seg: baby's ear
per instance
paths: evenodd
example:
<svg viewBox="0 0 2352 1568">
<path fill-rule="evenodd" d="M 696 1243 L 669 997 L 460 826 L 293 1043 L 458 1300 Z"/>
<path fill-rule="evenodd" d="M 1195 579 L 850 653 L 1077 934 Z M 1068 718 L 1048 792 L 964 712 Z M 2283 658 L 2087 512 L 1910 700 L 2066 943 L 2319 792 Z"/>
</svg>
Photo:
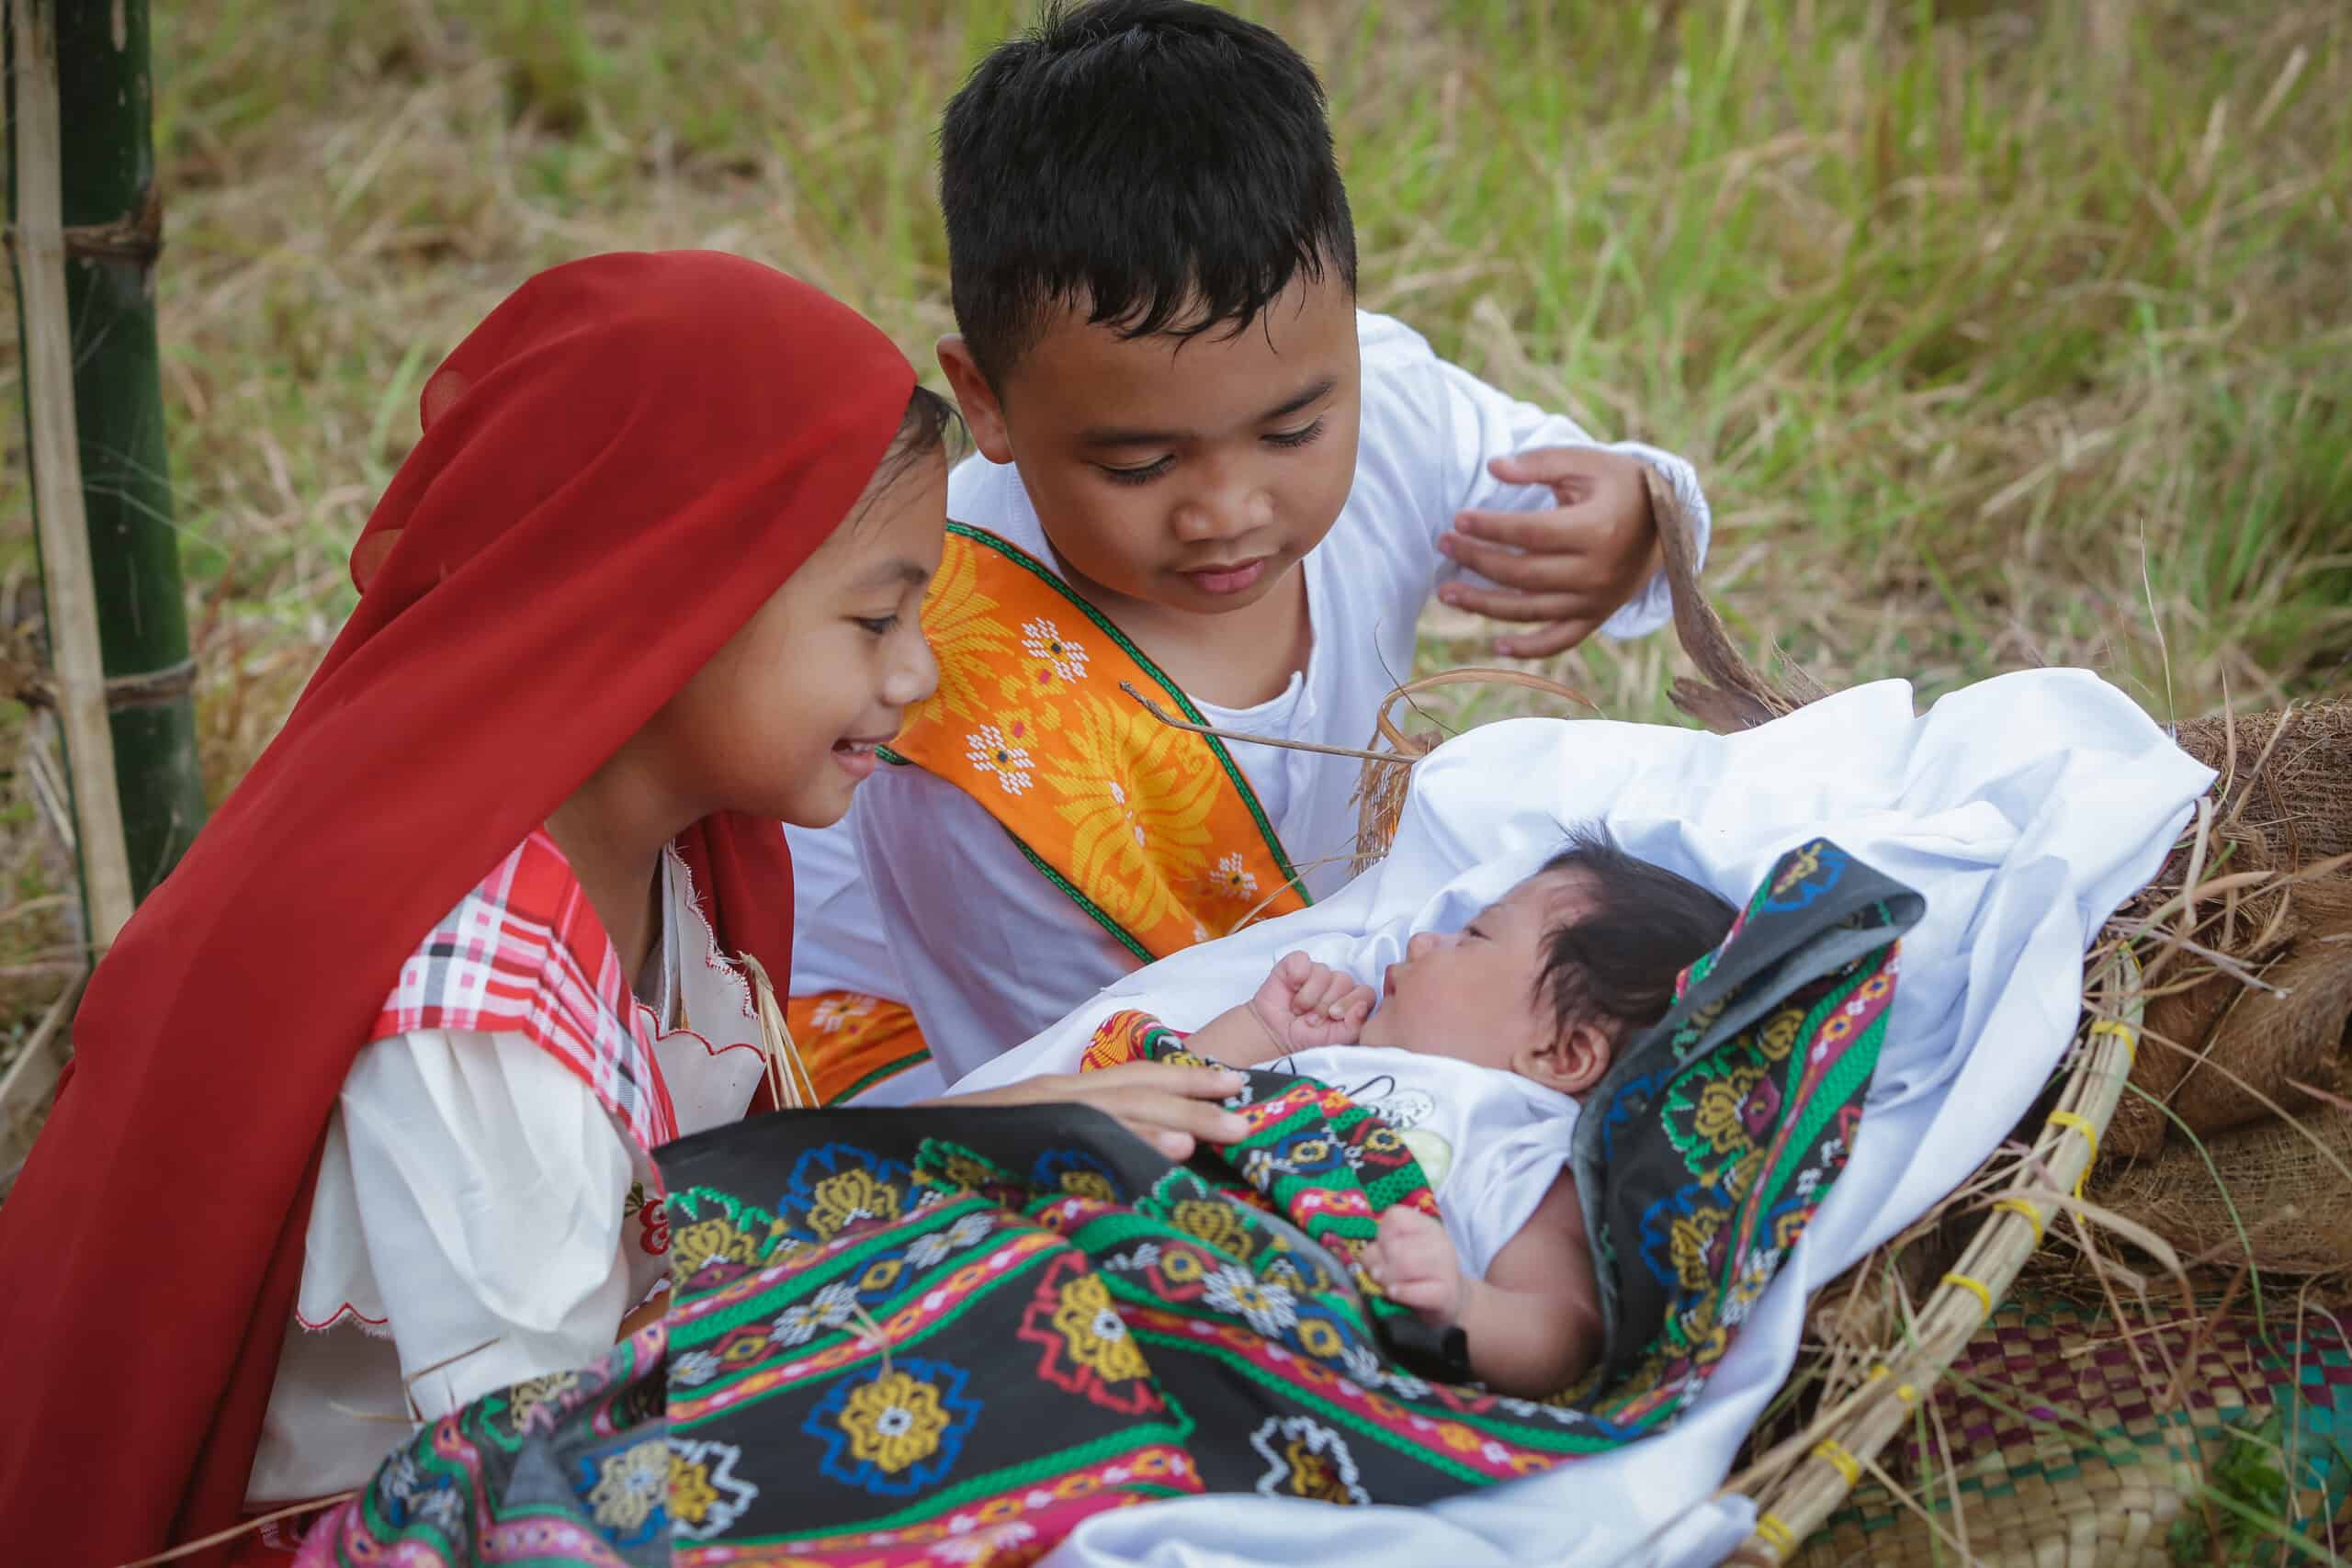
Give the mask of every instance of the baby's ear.
<svg viewBox="0 0 2352 1568">
<path fill-rule="evenodd" d="M 1580 1095 L 1590 1089 L 1606 1074 L 1611 1063 L 1615 1041 L 1612 1034 L 1601 1022 L 1587 1020 L 1569 1026 L 1554 1041 L 1524 1054 L 1517 1066 L 1521 1075 L 1566 1095 Z"/>
</svg>

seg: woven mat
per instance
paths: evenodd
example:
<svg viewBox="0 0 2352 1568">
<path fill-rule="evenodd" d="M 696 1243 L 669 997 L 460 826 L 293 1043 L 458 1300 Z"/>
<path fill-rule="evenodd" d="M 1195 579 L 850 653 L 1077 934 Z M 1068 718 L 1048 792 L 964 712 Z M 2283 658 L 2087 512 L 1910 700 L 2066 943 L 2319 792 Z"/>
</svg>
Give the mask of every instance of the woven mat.
<svg viewBox="0 0 2352 1568">
<path fill-rule="evenodd" d="M 2232 1447 L 2229 1426 L 2251 1427 L 2284 1405 L 2280 1441 L 2295 1493 L 2285 1508 L 2315 1551 L 2286 1551 L 2285 1561 L 2331 1561 L 2330 1552 L 2352 1554 L 2352 1313 L 2274 1294 L 2265 1319 L 2244 1306 L 2203 1327 L 2144 1328 L 2126 1340 L 2105 1315 L 2050 1295 L 2014 1296 L 1972 1339 L 1904 1441 L 1890 1444 L 1882 1461 L 1945 1533 L 1941 1541 L 1917 1509 L 1870 1475 L 1791 1561 L 1809 1568 L 1838 1564 L 1955 1564 L 1967 1556 L 1986 1563 L 2151 1568 L 2176 1562 L 2168 1539 L 2185 1512 L 2202 1515 L 2200 1476 Z M 2279 1542 L 2233 1562 L 2282 1561 Z M 2181 1398 L 2160 1409 L 2178 1368 Z"/>
</svg>

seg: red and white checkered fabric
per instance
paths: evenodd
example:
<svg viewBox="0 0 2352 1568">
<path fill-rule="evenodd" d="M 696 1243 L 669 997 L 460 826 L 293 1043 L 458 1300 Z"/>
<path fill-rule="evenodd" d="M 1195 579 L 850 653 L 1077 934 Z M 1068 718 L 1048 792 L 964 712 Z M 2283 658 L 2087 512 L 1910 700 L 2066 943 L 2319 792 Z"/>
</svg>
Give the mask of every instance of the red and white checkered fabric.
<svg viewBox="0 0 2352 1568">
<path fill-rule="evenodd" d="M 544 832 L 536 830 L 432 930 L 406 960 L 370 1035 L 371 1040 L 427 1029 L 522 1033 L 566 1064 L 646 1151 L 677 1137 L 676 1116 L 647 1031 L 611 942 L 564 856 Z"/>
</svg>

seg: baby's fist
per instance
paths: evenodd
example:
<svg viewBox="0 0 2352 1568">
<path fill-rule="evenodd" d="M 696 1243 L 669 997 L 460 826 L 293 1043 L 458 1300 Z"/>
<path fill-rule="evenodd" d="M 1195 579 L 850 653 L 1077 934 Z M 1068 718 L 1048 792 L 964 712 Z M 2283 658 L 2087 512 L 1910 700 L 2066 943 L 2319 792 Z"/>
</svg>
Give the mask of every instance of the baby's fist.
<svg viewBox="0 0 2352 1568">
<path fill-rule="evenodd" d="M 1459 1320 L 1466 1288 L 1454 1247 L 1440 1220 L 1398 1204 L 1382 1213 L 1375 1241 L 1365 1251 L 1365 1264 L 1372 1277 L 1392 1299 L 1414 1310 L 1424 1322 L 1442 1328 Z"/>
<path fill-rule="evenodd" d="M 1280 961 L 1252 999 L 1250 1008 L 1284 1052 L 1355 1043 L 1377 998 L 1372 989 L 1344 973 L 1311 960 L 1305 953 L 1292 953 Z"/>
</svg>

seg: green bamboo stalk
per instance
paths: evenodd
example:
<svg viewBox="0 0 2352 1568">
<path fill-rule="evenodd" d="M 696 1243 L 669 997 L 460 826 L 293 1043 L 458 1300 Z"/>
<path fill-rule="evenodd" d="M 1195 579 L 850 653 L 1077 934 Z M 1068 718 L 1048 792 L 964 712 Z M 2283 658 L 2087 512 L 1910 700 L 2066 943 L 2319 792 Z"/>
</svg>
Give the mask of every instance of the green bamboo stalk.
<svg viewBox="0 0 2352 1568">
<path fill-rule="evenodd" d="M 184 852 L 205 817 L 205 801 L 197 752 L 187 623 L 162 407 L 153 279 L 163 231 L 153 145 L 148 0 L 53 0 L 63 130 L 60 157 L 67 254 L 67 306 L 73 333 L 74 403 L 119 795 L 135 894 L 142 899 Z"/>
</svg>

